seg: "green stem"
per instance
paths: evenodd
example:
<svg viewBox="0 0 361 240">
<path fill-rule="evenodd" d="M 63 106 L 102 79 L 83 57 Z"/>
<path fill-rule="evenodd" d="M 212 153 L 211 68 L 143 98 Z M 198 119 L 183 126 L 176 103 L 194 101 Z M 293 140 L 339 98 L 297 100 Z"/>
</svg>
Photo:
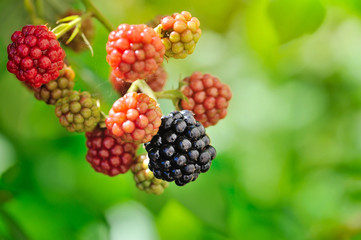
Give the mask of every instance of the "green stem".
<svg viewBox="0 0 361 240">
<path fill-rule="evenodd" d="M 188 98 L 179 90 L 177 89 L 173 89 L 175 90 L 168 90 L 159 92 L 155 92 L 156 97 L 160 99 L 170 99 L 177 110 L 180 110 L 179 103 L 180 100 L 184 100 L 188 102 Z"/>
<path fill-rule="evenodd" d="M 93 13 L 91 12 L 86 12 L 86 13 L 79 17 L 78 17 L 70 22 L 65 24 L 61 24 L 52 30 L 55 34 L 57 39 L 58 39 L 62 36 L 67 32 L 74 28 L 76 25 L 82 22 L 93 15 Z M 59 30 L 60 29 L 62 30 Z"/>
<path fill-rule="evenodd" d="M 38 18 L 35 7 L 32 1 L 33 0 L 24 0 L 24 5 L 26 9 L 26 10 L 29 14 L 32 22 L 33 24 L 37 25 L 42 23 L 41 19 Z"/>
<path fill-rule="evenodd" d="M 97 18 L 104 26 L 106 28 L 110 31 L 113 31 L 115 28 L 110 22 L 95 6 L 92 2 L 91 0 L 82 0 L 83 4 L 85 5 L 86 9 L 94 14 L 95 18 Z"/>
<path fill-rule="evenodd" d="M 155 92 L 156 97 L 160 99 L 166 99 L 177 100 L 186 99 L 185 95 L 180 91 L 176 89 L 172 90 L 167 90 L 159 92 Z"/>
<path fill-rule="evenodd" d="M 157 100 L 157 98 L 155 94 L 151 88 L 149 86 L 144 80 L 136 80 L 135 83 L 134 81 L 130 87 L 127 92 L 137 92 L 139 90 L 143 93 L 147 94 L 147 95 L 155 100 Z"/>
<path fill-rule="evenodd" d="M 35 3 L 36 9 L 40 19 L 43 19 L 44 17 L 44 7 L 43 0 L 35 0 Z"/>
<path fill-rule="evenodd" d="M 30 239 L 29 238 L 21 227 L 10 214 L 9 214 L 4 210 L 1 207 L 0 210 L 0 217 L 7 226 L 11 235 L 12 239 L 26 240 Z"/>
</svg>

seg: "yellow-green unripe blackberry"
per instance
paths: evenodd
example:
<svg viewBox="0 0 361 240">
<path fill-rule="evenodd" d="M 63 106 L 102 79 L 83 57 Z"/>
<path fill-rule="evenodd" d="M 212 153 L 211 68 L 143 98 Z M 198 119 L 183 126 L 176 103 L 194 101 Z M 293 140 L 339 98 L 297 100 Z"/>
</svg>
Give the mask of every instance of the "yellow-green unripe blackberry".
<svg viewBox="0 0 361 240">
<path fill-rule="evenodd" d="M 131 170 L 134 175 L 134 179 L 136 183 L 137 188 L 150 194 L 154 194 L 158 195 L 163 193 L 164 189 L 168 187 L 168 182 L 155 178 L 152 171 L 150 171 L 148 167 L 149 161 L 149 157 L 145 154 L 143 154 L 138 156 L 135 162 L 131 167 Z"/>
<path fill-rule="evenodd" d="M 167 57 L 180 58 L 184 58 L 193 53 L 196 45 L 200 37 L 202 32 L 200 28 L 200 22 L 196 17 L 192 17 L 189 12 L 184 11 L 180 13 L 175 13 L 171 16 L 167 16 L 161 19 L 161 24 L 155 29 L 161 37 L 166 50 L 165 54 Z"/>
<path fill-rule="evenodd" d="M 72 91 L 72 92 L 57 101 L 55 111 L 56 115 L 59 119 L 60 124 L 65 127 L 68 131 L 73 132 L 88 132 L 93 130 L 100 120 L 100 112 L 99 105 L 96 99 L 92 98 L 89 92 Z"/>
</svg>

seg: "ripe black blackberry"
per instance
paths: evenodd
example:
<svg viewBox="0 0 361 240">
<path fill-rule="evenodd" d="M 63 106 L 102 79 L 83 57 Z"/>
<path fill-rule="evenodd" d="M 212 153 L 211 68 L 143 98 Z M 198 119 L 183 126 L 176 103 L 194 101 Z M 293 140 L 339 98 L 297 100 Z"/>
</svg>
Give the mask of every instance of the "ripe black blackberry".
<svg viewBox="0 0 361 240">
<path fill-rule="evenodd" d="M 216 149 L 210 145 L 210 138 L 206 135 L 204 126 L 194 119 L 192 112 L 185 110 L 181 111 L 176 111 L 162 117 L 162 123 L 157 134 L 153 137 L 151 141 L 145 144 L 149 159 L 149 169 L 153 172 L 155 177 L 161 179 L 171 182 L 174 181 L 179 187 L 197 179 L 200 173 L 208 171 L 211 165 L 211 161 L 216 157 Z"/>
</svg>

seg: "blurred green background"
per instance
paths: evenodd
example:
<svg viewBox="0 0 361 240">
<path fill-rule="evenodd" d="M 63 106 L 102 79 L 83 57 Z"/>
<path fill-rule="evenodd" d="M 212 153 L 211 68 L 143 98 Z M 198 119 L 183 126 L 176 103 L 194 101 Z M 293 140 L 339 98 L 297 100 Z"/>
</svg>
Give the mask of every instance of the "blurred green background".
<svg viewBox="0 0 361 240">
<path fill-rule="evenodd" d="M 84 134 L 69 134 L 58 123 L 53 107 L 37 101 L 27 89 L 6 70 L 7 55 L 6 50 L 12 32 L 31 22 L 21 0 L 0 0 L 0 227 L 0 239 L 90 239 L 240 239 L 244 240 L 361 239 L 361 0 L 185 0 L 179 1 L 151 0 L 93 0 L 114 25 L 122 23 L 139 24 L 151 20 L 154 16 L 187 10 L 200 19 L 203 34 L 193 55 L 183 60 L 171 59 L 164 65 L 169 74 L 168 88 L 174 88 L 179 80 L 197 70 L 215 75 L 231 86 L 233 95 L 227 118 L 207 130 L 218 153 L 209 172 L 185 187 L 178 187 L 173 184 L 160 196 L 147 195 L 136 188 L 130 173 L 112 178 L 95 172 L 85 160 L 86 149 Z M 96 37 L 93 45 L 94 57 L 87 51 L 77 55 L 67 50 L 68 61 L 76 71 L 76 88 L 96 92 L 106 112 L 117 97 L 108 81 L 109 67 L 105 60 L 105 46 L 108 32 L 95 19 Z M 71 8 L 83 9 L 79 0 L 43 0 L 45 17 L 51 26 L 62 13 Z M 160 100 L 163 112 L 168 113 L 173 109 L 170 101 Z"/>
</svg>

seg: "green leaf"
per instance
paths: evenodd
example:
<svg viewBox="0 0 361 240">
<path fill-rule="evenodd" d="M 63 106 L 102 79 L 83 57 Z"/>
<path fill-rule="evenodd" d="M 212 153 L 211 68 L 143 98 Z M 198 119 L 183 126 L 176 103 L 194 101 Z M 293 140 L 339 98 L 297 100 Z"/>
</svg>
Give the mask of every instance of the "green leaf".
<svg viewBox="0 0 361 240">
<path fill-rule="evenodd" d="M 312 33 L 318 29 L 322 23 L 325 16 L 325 9 L 319 0 L 275 0 L 270 3 L 269 8 L 269 15 L 273 23 L 279 37 L 280 42 L 284 43 L 299 37 L 303 35 Z"/>
</svg>

